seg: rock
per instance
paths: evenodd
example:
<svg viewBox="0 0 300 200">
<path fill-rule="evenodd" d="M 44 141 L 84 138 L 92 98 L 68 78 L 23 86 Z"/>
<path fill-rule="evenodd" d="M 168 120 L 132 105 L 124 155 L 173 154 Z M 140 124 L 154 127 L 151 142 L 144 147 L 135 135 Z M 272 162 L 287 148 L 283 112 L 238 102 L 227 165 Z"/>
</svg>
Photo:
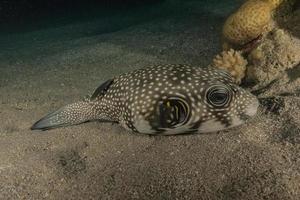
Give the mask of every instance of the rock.
<svg viewBox="0 0 300 200">
<path fill-rule="evenodd" d="M 248 60 L 249 64 L 247 68 L 246 77 L 246 82 L 253 82 L 261 86 L 265 86 L 274 80 L 278 78 L 288 69 L 292 68 L 300 63 L 300 39 L 291 34 L 287 31 L 279 28 L 277 28 L 270 32 L 267 36 L 257 47 L 252 50 L 248 56 Z"/>
</svg>

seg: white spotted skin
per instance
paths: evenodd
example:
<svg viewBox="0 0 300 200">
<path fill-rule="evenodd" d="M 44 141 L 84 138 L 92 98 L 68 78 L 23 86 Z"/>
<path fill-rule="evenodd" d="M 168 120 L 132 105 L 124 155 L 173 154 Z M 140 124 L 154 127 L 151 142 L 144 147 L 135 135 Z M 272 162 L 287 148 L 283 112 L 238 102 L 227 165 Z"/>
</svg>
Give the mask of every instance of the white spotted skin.
<svg viewBox="0 0 300 200">
<path fill-rule="evenodd" d="M 118 122 L 125 128 L 136 132 L 148 134 L 158 134 L 167 135 L 189 133 L 202 133 L 218 131 L 239 125 L 243 123 L 251 116 L 255 115 L 258 106 L 258 102 L 257 98 L 247 91 L 234 84 L 231 76 L 227 73 L 223 71 L 211 68 L 204 69 L 199 67 L 194 67 L 186 65 L 170 65 L 163 65 L 153 66 L 117 76 L 101 85 L 95 92 L 90 99 L 68 105 L 46 116 L 34 124 L 31 129 L 38 129 L 45 130 L 58 127 L 79 124 L 87 121 L 96 120 L 101 120 Z"/>
<path fill-rule="evenodd" d="M 255 96 L 234 84 L 230 75 L 225 72 L 211 68 L 204 69 L 199 67 L 194 67 L 186 65 L 170 65 L 164 65 L 152 66 L 147 68 L 141 69 L 115 77 L 113 83 L 104 96 L 100 96 L 94 100 L 94 110 L 102 117 L 104 112 L 108 118 L 114 121 L 118 121 L 124 127 L 133 131 L 147 134 L 166 134 L 166 135 L 187 133 L 191 132 L 204 133 L 217 131 L 236 126 L 242 124 L 247 116 L 251 116 L 256 113 L 258 104 Z M 158 102 L 171 97 L 179 97 L 187 101 L 191 114 L 189 119 L 183 126 L 169 128 L 159 127 L 158 117 Z M 213 85 L 224 85 L 232 89 L 232 96 L 229 107 L 224 108 L 215 108 L 207 102 L 205 94 L 208 88 Z M 251 114 L 246 113 L 251 109 Z"/>
</svg>

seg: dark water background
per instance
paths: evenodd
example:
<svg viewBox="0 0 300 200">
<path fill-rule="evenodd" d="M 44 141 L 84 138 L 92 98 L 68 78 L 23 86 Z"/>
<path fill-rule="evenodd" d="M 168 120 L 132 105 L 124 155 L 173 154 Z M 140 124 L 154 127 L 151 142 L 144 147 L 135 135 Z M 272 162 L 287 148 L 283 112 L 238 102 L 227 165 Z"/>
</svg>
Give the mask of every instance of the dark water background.
<svg viewBox="0 0 300 200">
<path fill-rule="evenodd" d="M 60 23 L 67 23 L 71 21 L 76 20 L 90 19 L 96 17 L 104 16 L 108 14 L 115 14 L 115 12 L 123 12 L 131 8 L 153 4 L 158 3 L 160 0 L 146 0 L 142 1 L 132 0 L 85 0 L 74 0 L 76 1 L 68 0 L 50 0 L 46 1 L 32 0 L 4 0 L 0 2 L 0 21 L 1 25 L 7 28 L 18 29 L 23 28 L 26 26 L 33 25 L 37 27 L 42 27 L 49 26 L 49 24 L 44 24 L 47 22 L 51 24 L 60 21 Z"/>
<path fill-rule="evenodd" d="M 24 31 L 28 31 L 50 27 L 63 25 L 76 22 L 89 21 L 95 20 L 101 18 L 108 18 L 109 24 L 107 24 L 102 28 L 104 32 L 114 31 L 134 24 L 160 17 L 164 17 L 172 15 L 179 17 L 183 15 L 187 15 L 196 10 L 202 12 L 202 15 L 210 15 L 211 7 L 218 9 L 222 8 L 223 12 L 225 13 L 238 5 L 238 0 L 234 1 L 200 0 L 142 0 L 82 0 L 47 0 L 43 1 L 37 0 L 2 0 L 0 3 L 0 33 L 7 33 Z"/>
</svg>

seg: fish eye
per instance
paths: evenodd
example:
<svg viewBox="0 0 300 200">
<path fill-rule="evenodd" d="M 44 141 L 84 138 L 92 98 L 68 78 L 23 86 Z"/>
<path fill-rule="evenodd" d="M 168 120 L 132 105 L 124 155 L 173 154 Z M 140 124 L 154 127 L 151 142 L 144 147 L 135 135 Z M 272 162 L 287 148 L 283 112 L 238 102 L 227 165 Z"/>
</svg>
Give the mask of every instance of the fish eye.
<svg viewBox="0 0 300 200">
<path fill-rule="evenodd" d="M 190 117 L 190 110 L 188 105 L 186 101 L 183 99 L 176 97 L 171 97 L 166 100 L 160 103 L 159 110 L 160 121 L 161 127 L 170 128 L 174 128 L 182 125 L 186 123 Z"/>
<path fill-rule="evenodd" d="M 218 107 L 224 107 L 228 106 L 229 103 L 231 99 L 231 94 L 229 88 L 225 87 L 227 86 L 216 85 L 214 86 L 213 86 L 208 89 L 206 94 L 207 102 L 213 106 Z"/>
</svg>

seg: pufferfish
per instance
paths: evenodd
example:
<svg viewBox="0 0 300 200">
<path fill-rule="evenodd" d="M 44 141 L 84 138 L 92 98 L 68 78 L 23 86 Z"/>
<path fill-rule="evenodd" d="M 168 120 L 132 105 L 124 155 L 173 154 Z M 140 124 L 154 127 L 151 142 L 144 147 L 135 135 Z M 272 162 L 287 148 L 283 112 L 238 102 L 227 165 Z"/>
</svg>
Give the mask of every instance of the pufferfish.
<svg viewBox="0 0 300 200">
<path fill-rule="evenodd" d="M 65 126 L 74 125 L 93 120 L 117 122 L 121 124 L 124 128 L 135 132 L 147 134 L 158 134 L 167 135 L 189 133 L 204 133 L 213 132 L 237 126 L 243 124 L 247 119 L 256 114 L 259 104 L 257 98 L 249 92 L 236 85 L 230 74 L 219 69 L 194 67 L 187 65 L 174 65 L 168 64 L 164 65 L 151 66 L 120 75 L 108 80 L 101 84 L 89 98 L 78 102 L 67 105 L 47 115 L 32 126 L 31 129 L 38 129 L 45 130 Z"/>
</svg>

